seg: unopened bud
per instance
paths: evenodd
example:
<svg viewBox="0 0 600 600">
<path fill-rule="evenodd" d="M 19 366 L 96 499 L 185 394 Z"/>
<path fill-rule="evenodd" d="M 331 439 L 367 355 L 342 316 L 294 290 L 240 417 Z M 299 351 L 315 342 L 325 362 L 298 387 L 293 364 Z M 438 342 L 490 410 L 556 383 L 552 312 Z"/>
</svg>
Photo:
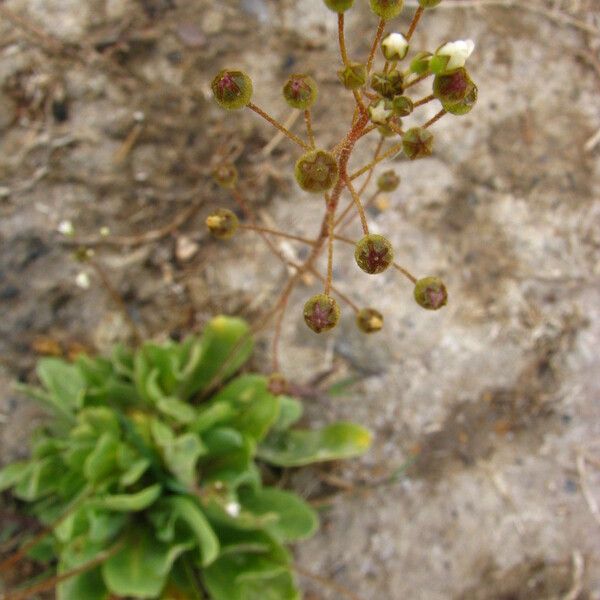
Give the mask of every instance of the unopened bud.
<svg viewBox="0 0 600 600">
<path fill-rule="evenodd" d="M 431 60 L 430 67 L 433 73 L 444 73 L 465 66 L 466 61 L 473 52 L 475 44 L 472 40 L 468 39 L 446 43 L 438 49 Z"/>
<path fill-rule="evenodd" d="M 217 184 L 222 187 L 230 189 L 236 187 L 238 179 L 238 172 L 235 166 L 230 163 L 224 163 L 219 165 L 213 170 L 212 175 Z"/>
<path fill-rule="evenodd" d="M 368 108 L 369 117 L 374 124 L 381 125 L 386 125 L 393 114 L 392 105 L 390 101 L 386 99 L 379 99 L 370 104 Z"/>
<path fill-rule="evenodd" d="M 381 46 L 382 52 L 386 60 L 392 62 L 402 61 L 406 56 L 409 50 L 409 42 L 403 34 L 399 33 L 389 33 L 383 40 Z"/>
<path fill-rule="evenodd" d="M 230 239 L 235 233 L 239 225 L 239 221 L 236 215 L 231 210 L 220 208 L 214 211 L 207 217 L 205 222 L 208 229 L 214 237 L 225 240 Z"/>
<path fill-rule="evenodd" d="M 370 308 L 364 308 L 358 312 L 356 320 L 358 328 L 365 333 L 372 333 L 380 331 L 382 329 L 384 322 L 383 315 L 377 310 Z"/>
</svg>

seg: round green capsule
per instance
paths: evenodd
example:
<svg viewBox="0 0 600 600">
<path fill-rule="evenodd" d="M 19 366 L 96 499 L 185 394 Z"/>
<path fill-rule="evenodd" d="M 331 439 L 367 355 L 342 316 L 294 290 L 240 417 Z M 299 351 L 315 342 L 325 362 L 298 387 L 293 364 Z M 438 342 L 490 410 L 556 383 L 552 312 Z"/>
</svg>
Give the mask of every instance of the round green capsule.
<svg viewBox="0 0 600 600">
<path fill-rule="evenodd" d="M 217 166 L 212 173 L 213 178 L 219 186 L 227 189 L 231 189 L 236 187 L 238 179 L 238 172 L 235 166 L 230 163 L 224 163 Z"/>
<path fill-rule="evenodd" d="M 377 234 L 368 234 L 357 243 L 355 249 L 355 260 L 359 267 L 365 272 L 369 274 L 378 274 L 383 272 L 393 263 L 394 255 L 392 246 L 388 239 L 381 235 Z"/>
<path fill-rule="evenodd" d="M 239 221 L 236 215 L 230 209 L 219 208 L 212 212 L 206 219 L 205 223 L 209 231 L 214 237 L 224 240 L 231 239 L 237 230 L 239 225 Z"/>
<path fill-rule="evenodd" d="M 428 310 L 438 310 L 447 304 L 448 296 L 446 288 L 442 280 L 437 277 L 425 277 L 416 282 L 414 290 L 414 297 L 416 302 L 422 307 Z"/>
<path fill-rule="evenodd" d="M 400 184 L 400 177 L 392 170 L 388 170 L 383 173 L 378 177 L 377 182 L 377 187 L 379 191 L 386 192 L 391 192 L 396 190 Z"/>
<path fill-rule="evenodd" d="M 226 69 L 219 72 L 213 80 L 211 86 L 214 97 L 217 103 L 223 108 L 230 110 L 236 110 L 245 107 L 251 100 L 253 89 L 251 78 L 243 72 L 238 70 L 228 70 Z"/>
<path fill-rule="evenodd" d="M 290 107 L 297 109 L 304 110 L 310 109 L 317 99 L 318 89 L 315 80 L 310 76 L 303 74 L 292 74 L 288 79 L 283 88 L 283 94 L 284 98 Z"/>
<path fill-rule="evenodd" d="M 426 157 L 431 155 L 433 151 L 433 135 L 426 129 L 420 127 L 416 127 L 408 130 L 403 136 L 402 141 L 403 151 L 410 160 L 414 160 Z"/>
<path fill-rule="evenodd" d="M 382 19 L 387 20 L 391 19 L 399 15 L 403 8 L 404 0 L 370 0 L 371 10 Z"/>
<path fill-rule="evenodd" d="M 296 163 L 295 168 L 295 176 L 298 183 L 303 190 L 312 193 L 320 193 L 329 190 L 337 183 L 339 175 L 339 171 L 337 162 L 334 156 L 329 152 L 322 150 L 311 150 L 300 157 Z"/>
<path fill-rule="evenodd" d="M 310 298 L 305 304 L 303 312 L 305 322 L 312 331 L 319 333 L 333 329 L 338 324 L 340 316 L 340 310 L 336 301 L 328 295 L 323 294 L 319 294 Z"/>
<path fill-rule="evenodd" d="M 342 13 L 346 11 L 352 7 L 354 3 L 354 0 L 324 0 L 325 5 L 331 10 L 338 13 Z"/>
<path fill-rule="evenodd" d="M 363 308 L 357 313 L 356 321 L 358 328 L 365 333 L 372 333 L 380 331 L 382 329 L 384 322 L 383 315 L 377 310 L 370 308 Z"/>
<path fill-rule="evenodd" d="M 360 88 L 365 85 L 367 77 L 366 65 L 362 63 L 350 63 L 342 69 L 338 71 L 338 78 L 347 90 L 355 90 Z"/>
<path fill-rule="evenodd" d="M 419 5 L 423 8 L 432 8 L 438 6 L 441 2 L 443 0 L 419 0 Z"/>
</svg>

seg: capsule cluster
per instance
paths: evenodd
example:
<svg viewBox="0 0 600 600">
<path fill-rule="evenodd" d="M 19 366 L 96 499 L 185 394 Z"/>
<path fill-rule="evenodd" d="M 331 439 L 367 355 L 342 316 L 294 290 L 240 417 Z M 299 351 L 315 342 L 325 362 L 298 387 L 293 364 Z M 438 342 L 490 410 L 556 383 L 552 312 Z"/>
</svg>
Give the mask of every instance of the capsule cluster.
<svg viewBox="0 0 600 600">
<path fill-rule="evenodd" d="M 450 41 L 441 45 L 433 52 L 411 47 L 414 28 L 425 10 L 435 8 L 443 0 L 418 0 L 419 9 L 406 35 L 396 31 L 385 31 L 392 20 L 404 10 L 404 0 L 369 0 L 370 9 L 381 21 L 373 50 L 379 50 L 380 68 L 374 68 L 373 53 L 368 62 L 358 62 L 347 56 L 341 41 L 342 64 L 336 74 L 342 86 L 353 93 L 357 103 L 356 119 L 361 115 L 382 138 L 396 138 L 398 147 L 405 158 L 412 161 L 429 157 L 434 151 L 434 137 L 429 127 L 445 114 L 462 115 L 469 113 L 477 102 L 478 90 L 466 67 L 466 62 L 475 47 L 471 40 Z M 282 97 L 290 108 L 304 112 L 312 144 L 303 144 L 304 151 L 297 157 L 294 168 L 296 182 L 302 190 L 313 195 L 324 195 L 328 207 L 330 194 L 338 194 L 348 184 L 348 174 L 341 162 L 339 149 L 320 148 L 315 144 L 310 125 L 310 111 L 319 103 L 318 83 L 308 74 L 299 72 L 289 75 L 282 87 Z M 407 275 L 394 261 L 394 248 L 385 236 L 369 232 L 362 214 L 364 234 L 354 245 L 355 262 L 362 271 L 370 275 L 377 275 L 394 266 Z M 235 110 L 248 106 L 256 110 L 251 103 L 253 91 L 252 81 L 242 70 L 225 68 L 217 74 L 211 85 L 215 101 L 224 109 Z M 306 325 L 316 333 L 327 332 L 336 326 L 340 318 L 340 307 L 327 291 L 313 296 L 305 303 L 303 314 Z M 409 274 L 414 284 L 413 296 L 416 303 L 426 310 L 438 310 L 447 304 L 448 294 L 444 283 L 437 277 L 415 278 Z M 239 227 L 237 216 L 229 210 L 219 208 L 206 218 L 206 225 L 211 234 L 220 239 L 230 239 Z M 382 314 L 374 308 L 356 309 L 356 326 L 365 333 L 373 333 L 382 329 L 384 321 Z M 234 190 L 238 184 L 237 170 L 228 163 L 216 168 L 212 175 L 221 187 Z M 400 184 L 400 178 L 394 170 L 386 169 L 375 178 L 377 192 L 393 193 Z M 343 23 L 343 14 L 354 6 L 356 0 L 323 0 L 326 7 L 339 15 L 339 23 Z M 424 123 L 417 115 L 418 108 L 430 102 L 439 103 L 441 109 L 435 117 Z M 416 83 L 429 80 L 430 93 L 421 98 L 415 96 Z"/>
</svg>

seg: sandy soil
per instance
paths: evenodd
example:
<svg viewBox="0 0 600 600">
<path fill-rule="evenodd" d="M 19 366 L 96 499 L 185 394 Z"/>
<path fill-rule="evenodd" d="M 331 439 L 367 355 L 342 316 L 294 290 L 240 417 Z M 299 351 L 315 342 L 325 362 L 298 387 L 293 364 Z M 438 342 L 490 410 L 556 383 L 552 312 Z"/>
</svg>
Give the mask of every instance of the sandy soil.
<svg viewBox="0 0 600 600">
<path fill-rule="evenodd" d="M 403 184 L 370 214 L 371 229 L 391 237 L 399 261 L 418 275 L 442 275 L 450 291 L 449 307 L 431 315 L 413 305 L 410 286 L 394 272 L 373 279 L 358 272 L 347 247 L 336 247 L 335 285 L 361 305 L 374 305 L 385 314 L 385 330 L 367 339 L 355 330 L 350 310 L 330 337 L 314 336 L 301 321 L 301 306 L 320 286 L 308 280 L 294 292 L 283 327 L 280 365 L 289 378 L 302 383 L 331 367 L 330 383 L 354 379 L 342 395 L 318 394 L 306 402 L 313 423 L 342 418 L 358 420 L 376 433 L 372 451 L 359 461 L 291 474 L 291 483 L 308 497 L 324 499 L 322 532 L 296 549 L 300 566 L 353 590 L 361 600 L 600 600 L 600 355 L 600 143 L 593 139 L 600 126 L 600 6 L 597 0 L 530 1 L 527 7 L 441 7 L 427 14 L 413 46 L 433 49 L 446 40 L 472 37 L 478 45 L 469 65 L 481 92 L 477 108 L 466 117 L 446 118 L 435 125 L 436 153 L 431 159 L 410 163 L 398 157 L 379 170 L 396 167 Z M 27 434 L 42 416 L 36 408 L 10 390 L 11 380 L 32 378 L 32 367 L 39 354 L 105 350 L 116 341 L 133 342 L 135 329 L 143 336 L 178 337 L 199 329 L 210 315 L 223 311 L 254 319 L 282 287 L 286 274 L 257 237 L 246 233 L 225 246 L 207 238 L 202 218 L 214 205 L 234 206 L 209 178 L 212 166 L 222 156 L 235 157 L 248 197 L 265 222 L 301 235 L 316 235 L 322 206 L 295 187 L 290 169 L 298 152 L 285 140 L 264 152 L 274 133 L 251 113 L 224 114 L 209 99 L 209 81 L 218 68 L 239 63 L 254 77 L 256 102 L 284 120 L 289 116 L 280 98 L 280 85 L 290 71 L 309 71 L 321 85 L 314 129 L 322 146 L 336 141 L 347 129 L 352 104 L 338 85 L 335 19 L 318 0 L 194 0 L 6 0 L 0 13 L 0 294 L 3 309 L 0 324 L 0 463 L 27 452 Z M 376 23 L 363 1 L 348 20 L 349 53 L 366 57 Z M 77 236 L 92 242 L 95 252 L 91 265 L 75 262 L 72 247 L 56 230 L 63 220 L 73 221 Z M 341 599 L 340 593 L 302 577 L 307 598 Z M 269 371 L 271 330 L 261 336 L 255 367 Z M 356 166 L 369 159 L 376 141 L 357 148 Z M 303 248 L 289 243 L 283 250 L 301 258 Z M 81 272 L 90 278 L 89 290 L 76 285 Z M 437 111 L 432 103 L 419 114 L 424 121 Z M 407 9 L 397 28 L 405 30 L 413 9 Z M 141 243 L 150 231 L 159 233 L 153 243 Z M 110 244 L 98 233 L 108 226 Z"/>
</svg>

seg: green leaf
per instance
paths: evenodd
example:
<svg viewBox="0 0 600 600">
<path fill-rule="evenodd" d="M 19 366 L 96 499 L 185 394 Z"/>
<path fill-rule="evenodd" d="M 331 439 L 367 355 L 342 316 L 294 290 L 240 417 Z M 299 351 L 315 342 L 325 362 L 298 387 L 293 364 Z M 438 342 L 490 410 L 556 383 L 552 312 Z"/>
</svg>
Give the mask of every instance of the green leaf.
<svg viewBox="0 0 600 600">
<path fill-rule="evenodd" d="M 333 397 L 340 396 L 347 392 L 350 388 L 360 380 L 360 378 L 355 376 L 351 376 L 340 380 L 334 383 L 328 388 L 327 392 L 329 396 Z"/>
<path fill-rule="evenodd" d="M 273 433 L 262 443 L 258 450 L 258 456 L 269 463 L 286 467 L 307 465 L 313 463 L 357 456 L 362 454 L 370 447 L 371 435 L 369 431 L 355 424 L 340 422 L 315 431 L 303 430 L 291 430 L 284 432 Z"/>
<path fill-rule="evenodd" d="M 239 490 L 238 497 L 243 508 L 259 516 L 274 515 L 276 519 L 264 527 L 277 539 L 283 542 L 290 542 L 310 537 L 317 529 L 319 523 L 317 513 L 296 494 L 275 488 L 266 487 L 258 490 L 243 488 Z"/>
<path fill-rule="evenodd" d="M 158 384 L 165 395 L 171 395 L 175 389 L 177 382 L 177 374 L 180 368 L 179 361 L 179 357 L 180 351 L 178 346 L 171 343 L 161 346 L 151 343 L 145 343 L 141 351 L 145 354 L 148 361 L 156 370 L 159 376 L 157 380 Z"/>
<path fill-rule="evenodd" d="M 200 458 L 200 468 L 205 482 L 219 482 L 228 484 L 232 489 L 245 483 L 253 485 L 260 484 L 260 475 L 253 460 L 255 445 L 249 438 L 242 435 L 234 429 L 226 428 L 215 428 L 207 432 L 204 436 L 204 442 L 207 448 L 207 456 Z"/>
<path fill-rule="evenodd" d="M 191 347 L 189 360 L 179 376 L 180 381 L 177 396 L 185 400 L 197 392 L 205 388 L 216 380 L 224 381 L 239 369 L 247 360 L 252 352 L 253 344 L 248 324 L 241 319 L 223 316 L 218 316 L 208 323 L 199 342 Z"/>
<path fill-rule="evenodd" d="M 9 464 L 0 470 L 0 492 L 12 487 L 17 484 L 27 475 L 28 471 L 31 467 L 30 461 L 20 461 Z"/>
<path fill-rule="evenodd" d="M 155 539 L 150 529 L 146 527 L 139 527 L 131 531 L 125 540 L 124 545 L 117 553 L 107 559 L 102 566 L 102 572 L 105 583 L 112 593 L 119 596 L 139 598 L 154 598 L 158 596 L 166 583 L 167 577 L 174 562 L 181 554 L 190 548 L 191 543 L 165 544 Z"/>
<path fill-rule="evenodd" d="M 115 537 L 123 528 L 128 521 L 128 515 L 125 513 L 108 512 L 91 507 L 87 507 L 85 510 L 89 526 L 87 536 L 90 541 L 97 543 L 106 543 Z"/>
<path fill-rule="evenodd" d="M 214 398 L 212 402 L 227 402 L 236 410 L 237 414 L 231 421 L 230 425 L 237 430 L 249 435 L 258 441 L 262 440 L 268 431 L 275 422 L 279 414 L 279 400 L 268 391 L 268 382 L 264 376 L 256 375 L 244 375 L 237 378 L 224 387 Z"/>
<path fill-rule="evenodd" d="M 174 397 L 165 397 L 158 400 L 156 403 L 158 410 L 167 416 L 182 424 L 188 424 L 192 422 L 196 419 L 196 410 L 188 404 Z"/>
<path fill-rule="evenodd" d="M 257 581 L 249 581 L 245 583 L 244 590 L 244 600 L 300 600 L 301 596 L 299 591 L 296 586 L 294 579 L 290 571 L 288 571 L 266 581 L 261 580 Z"/>
<path fill-rule="evenodd" d="M 77 366 L 66 363 L 64 360 L 55 358 L 42 358 L 37 365 L 37 374 L 44 386 L 50 393 L 57 405 L 61 405 L 70 412 L 82 406 L 86 385 L 85 381 Z"/>
<path fill-rule="evenodd" d="M 279 578 L 289 574 L 288 555 L 283 548 L 272 542 L 268 552 L 239 553 L 227 554 L 221 557 L 203 571 L 204 582 L 213 600 L 246 600 L 251 597 L 256 600 L 261 598 L 254 593 L 261 587 L 266 591 L 273 584 L 286 594 L 278 597 L 271 595 L 266 597 L 282 600 L 294 599 L 297 597 L 291 594 L 279 585 Z"/>
<path fill-rule="evenodd" d="M 153 438 L 160 449 L 165 464 L 171 473 L 182 483 L 187 486 L 193 485 L 197 478 L 196 465 L 199 457 L 207 453 L 207 449 L 197 434 L 189 432 L 176 437 L 172 429 L 157 419 L 153 419 L 151 426 Z"/>
<path fill-rule="evenodd" d="M 143 510 L 150 506 L 160 497 L 162 489 L 160 484 L 154 484 L 136 493 L 128 494 L 120 494 L 101 496 L 90 500 L 90 506 L 111 511 L 120 512 L 135 512 Z"/>
<path fill-rule="evenodd" d="M 196 434 L 192 433 L 187 433 L 178 437 L 169 445 L 165 448 L 164 455 L 165 462 L 170 471 L 179 481 L 185 485 L 190 486 L 196 483 L 197 478 L 196 465 L 199 457 L 206 453 L 206 449 Z"/>
<path fill-rule="evenodd" d="M 145 457 L 140 457 L 129 465 L 125 471 L 121 475 L 119 479 L 119 484 L 124 487 L 128 487 L 136 483 L 151 465 L 151 461 Z"/>
<path fill-rule="evenodd" d="M 282 395 L 278 397 L 280 408 L 279 415 L 276 423 L 274 424 L 273 429 L 279 431 L 287 430 L 301 418 L 303 414 L 303 408 L 302 403 L 298 400 L 288 396 Z"/>
<path fill-rule="evenodd" d="M 167 499 L 166 503 L 170 508 L 173 514 L 184 522 L 189 528 L 195 536 L 200 550 L 200 565 L 205 566 L 210 564 L 218 557 L 220 548 L 219 541 L 204 514 L 196 502 L 188 498 L 181 496 L 174 496 Z"/>
<path fill-rule="evenodd" d="M 107 432 L 99 438 L 97 445 L 94 449 L 87 457 L 84 464 L 84 474 L 87 480 L 93 483 L 97 483 L 116 473 L 117 469 L 117 454 L 119 446 L 119 442 L 111 432 Z"/>
<path fill-rule="evenodd" d="M 228 421 L 234 416 L 236 412 L 229 402 L 211 402 L 211 404 L 200 408 L 194 421 L 190 424 L 189 429 L 197 433 L 201 433 L 215 426 Z"/>
<path fill-rule="evenodd" d="M 37 500 L 55 491 L 59 485 L 61 477 L 64 473 L 64 466 L 61 460 L 54 457 L 49 457 L 36 461 L 30 462 L 26 468 L 25 472 L 13 489 L 13 494 L 18 498 L 30 502 Z"/>
<path fill-rule="evenodd" d="M 102 578 L 100 567 L 68 578 L 59 584 L 56 589 L 57 595 L 57 600 L 108 600 L 109 594 Z M 61 554 L 57 570 L 59 575 L 83 565 L 94 559 L 100 553 L 104 550 L 104 545 L 92 543 L 85 537 L 79 537 L 64 548 Z"/>
</svg>

